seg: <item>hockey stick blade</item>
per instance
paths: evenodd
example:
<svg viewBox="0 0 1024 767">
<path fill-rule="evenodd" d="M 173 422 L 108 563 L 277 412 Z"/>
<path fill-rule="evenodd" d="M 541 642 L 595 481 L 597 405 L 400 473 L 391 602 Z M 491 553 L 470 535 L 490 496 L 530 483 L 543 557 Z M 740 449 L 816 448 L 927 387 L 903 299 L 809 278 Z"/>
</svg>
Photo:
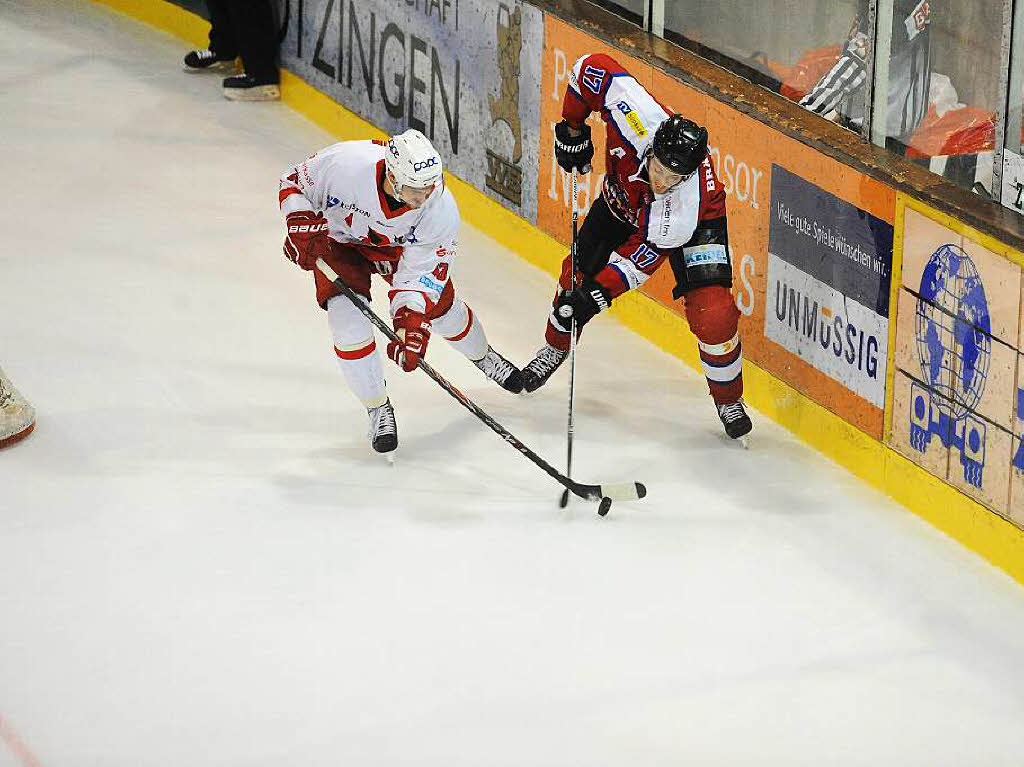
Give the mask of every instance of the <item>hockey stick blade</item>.
<svg viewBox="0 0 1024 767">
<path fill-rule="evenodd" d="M 646 488 L 639 482 L 624 483 L 611 485 L 587 485 L 576 482 L 563 475 L 523 443 L 446 379 L 424 360 L 420 359 L 416 366 L 506 442 L 568 490 L 582 499 L 599 501 L 605 497 L 621 500 L 633 500 L 646 496 Z M 402 343 L 393 330 L 355 293 L 342 281 L 334 270 L 321 257 L 316 260 L 316 268 L 333 283 L 342 294 L 388 339 L 397 343 Z"/>
<path fill-rule="evenodd" d="M 600 488 L 603 496 L 614 500 L 636 500 L 644 498 L 647 493 L 646 487 L 641 482 L 629 482 L 610 485 L 604 485 Z"/>
<path fill-rule="evenodd" d="M 568 480 L 567 489 L 579 497 L 589 500 L 599 501 L 604 498 L 615 500 L 636 500 L 644 498 L 647 494 L 647 490 L 644 484 L 639 482 L 630 482 L 601 485 L 588 485 Z"/>
</svg>

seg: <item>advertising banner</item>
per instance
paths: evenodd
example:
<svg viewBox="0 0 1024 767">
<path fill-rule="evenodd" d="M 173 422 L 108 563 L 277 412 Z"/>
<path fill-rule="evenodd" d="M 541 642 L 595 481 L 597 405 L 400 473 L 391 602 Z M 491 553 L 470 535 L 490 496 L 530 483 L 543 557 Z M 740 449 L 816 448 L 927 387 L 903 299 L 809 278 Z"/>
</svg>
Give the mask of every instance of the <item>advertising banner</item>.
<svg viewBox="0 0 1024 767">
<path fill-rule="evenodd" d="M 726 192 L 735 298 L 741 313 L 741 334 L 745 357 L 876 439 L 882 439 L 888 309 L 866 296 L 874 289 L 883 294 L 890 278 L 895 191 L 707 95 L 549 15 L 545 18 L 537 226 L 565 243 L 570 236 L 570 179 L 555 164 L 552 151 L 553 127 L 559 119 L 569 71 L 577 58 L 595 51 L 610 54 L 671 111 L 681 113 L 708 128 L 710 153 Z M 790 228 L 793 238 L 806 240 L 809 250 L 795 242 L 780 239 L 779 252 L 769 257 L 775 177 L 778 173 L 793 214 L 813 218 L 815 193 L 828 199 L 817 220 L 824 227 L 830 215 L 842 214 L 845 224 L 830 226 L 833 238 L 840 237 L 839 246 L 818 243 Z M 809 297 L 808 312 L 818 303 L 818 334 L 805 339 L 776 315 L 776 289 L 783 283 L 799 294 L 801 324 L 804 296 Z M 596 152 L 593 173 L 582 177 L 579 203 L 584 211 L 599 192 L 604 166 L 604 125 L 595 115 L 590 119 Z M 683 316 L 683 303 L 672 298 L 673 279 L 669 269 L 664 267 L 641 288 L 645 295 Z M 842 242 L 857 241 L 871 264 L 853 265 Z M 842 345 L 838 354 L 833 350 L 837 323 L 842 324 Z M 823 319 L 827 321 L 829 350 L 820 348 Z M 784 318 L 796 317 L 787 313 L 796 294 L 787 292 Z M 806 186 L 795 189 L 797 176 Z M 823 262 L 812 269 L 814 258 Z"/>
<path fill-rule="evenodd" d="M 911 460 L 995 510 L 1012 517 L 1024 518 L 1024 495 L 1020 476 L 1024 469 L 1024 452 L 1021 448 L 1020 409 L 1024 394 L 1019 385 L 1021 288 L 1021 268 L 989 248 L 943 216 L 921 205 L 905 208 L 901 284 L 898 301 L 892 414 L 889 444 Z"/>
<path fill-rule="evenodd" d="M 518 0 L 300 0 L 293 5 L 287 35 L 282 47 L 282 61 L 293 73 L 390 134 L 412 127 L 422 131 L 436 146 L 450 171 L 531 222 L 536 221 L 539 96 L 535 84 L 539 82 L 543 39 L 543 13 Z"/>
<path fill-rule="evenodd" d="M 776 165 L 772 169 L 772 189 L 768 268 L 768 310 L 765 317 L 765 336 L 879 408 L 884 407 L 893 234 L 893 227 Z"/>
</svg>

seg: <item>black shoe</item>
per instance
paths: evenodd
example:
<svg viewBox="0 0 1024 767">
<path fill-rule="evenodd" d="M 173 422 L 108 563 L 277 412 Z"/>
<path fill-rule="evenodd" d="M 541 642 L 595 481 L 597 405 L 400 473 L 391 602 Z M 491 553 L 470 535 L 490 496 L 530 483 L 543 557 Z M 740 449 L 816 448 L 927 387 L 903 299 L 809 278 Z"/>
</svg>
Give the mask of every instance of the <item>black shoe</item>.
<svg viewBox="0 0 1024 767">
<path fill-rule="evenodd" d="M 520 370 L 508 360 L 498 353 L 492 347 L 488 347 L 487 354 L 481 359 L 473 362 L 483 372 L 487 378 L 494 381 L 506 390 L 512 393 L 520 393 L 523 387 L 522 375 Z"/>
<path fill-rule="evenodd" d="M 371 408 L 367 410 L 369 418 L 369 430 L 368 434 L 373 450 L 379 453 L 385 453 L 393 451 L 397 448 L 398 441 L 397 434 L 397 425 L 393 407 L 388 399 L 384 404 L 375 408 Z"/>
<path fill-rule="evenodd" d="M 752 429 L 752 423 L 745 410 L 743 400 L 740 399 L 732 403 L 722 404 L 716 406 L 720 418 L 728 436 L 733 439 L 738 439 L 749 433 Z"/>
<path fill-rule="evenodd" d="M 547 344 L 537 352 L 537 356 L 522 369 L 522 380 L 523 388 L 527 393 L 532 392 L 541 387 L 561 365 L 568 355 L 568 351 L 560 350 Z"/>
<path fill-rule="evenodd" d="M 192 73 L 205 72 L 220 72 L 225 73 L 234 71 L 236 56 L 224 57 L 208 49 L 201 49 L 188 52 L 184 58 L 184 71 Z"/>
<path fill-rule="evenodd" d="M 267 101 L 280 99 L 279 82 L 275 79 L 259 78 L 246 74 L 240 74 L 223 79 L 223 89 L 224 95 L 228 100 L 245 101 Z"/>
</svg>

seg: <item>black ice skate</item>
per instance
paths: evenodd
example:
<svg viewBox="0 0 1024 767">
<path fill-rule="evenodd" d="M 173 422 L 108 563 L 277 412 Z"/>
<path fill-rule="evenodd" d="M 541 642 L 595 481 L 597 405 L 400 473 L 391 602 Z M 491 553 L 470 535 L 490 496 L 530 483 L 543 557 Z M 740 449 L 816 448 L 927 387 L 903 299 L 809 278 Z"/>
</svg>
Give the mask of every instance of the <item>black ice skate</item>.
<svg viewBox="0 0 1024 767">
<path fill-rule="evenodd" d="M 537 356 L 522 369 L 522 380 L 523 388 L 527 393 L 532 392 L 539 388 L 545 383 L 564 361 L 568 355 L 567 351 L 560 350 L 547 344 L 537 352 Z"/>
<path fill-rule="evenodd" d="M 752 429 L 752 423 L 745 410 L 743 400 L 739 399 L 735 402 L 717 405 L 717 410 L 728 437 L 732 439 L 740 439 L 749 433 Z"/>
<path fill-rule="evenodd" d="M 519 393 L 523 388 L 523 383 L 521 371 L 499 353 L 489 346 L 486 355 L 481 359 L 473 362 L 484 373 L 487 378 L 494 381 L 506 390 L 512 393 Z"/>
<path fill-rule="evenodd" d="M 223 79 L 223 92 L 226 99 L 238 101 L 267 101 L 280 99 L 280 91 L 277 79 L 259 78 L 244 73 Z"/>
<path fill-rule="evenodd" d="M 235 56 L 227 57 L 221 56 L 208 49 L 192 50 L 185 55 L 183 70 L 190 73 L 211 72 L 229 73 L 235 71 Z"/>
<path fill-rule="evenodd" d="M 393 407 L 388 399 L 384 404 L 378 407 L 368 409 L 369 423 L 369 429 L 368 434 L 373 450 L 379 453 L 387 453 L 395 450 L 398 444 L 397 431 L 397 426 Z"/>
</svg>

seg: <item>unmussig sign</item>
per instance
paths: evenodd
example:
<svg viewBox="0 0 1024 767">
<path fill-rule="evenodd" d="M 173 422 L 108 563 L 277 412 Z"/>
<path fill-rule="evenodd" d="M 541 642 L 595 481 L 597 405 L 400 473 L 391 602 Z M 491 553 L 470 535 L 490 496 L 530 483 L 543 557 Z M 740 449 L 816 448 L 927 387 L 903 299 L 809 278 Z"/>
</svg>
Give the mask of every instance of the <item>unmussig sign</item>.
<svg viewBox="0 0 1024 767">
<path fill-rule="evenodd" d="M 884 408 L 893 240 L 893 226 L 863 211 L 776 165 L 772 171 L 765 336 L 794 354 L 879 409 Z"/>
<path fill-rule="evenodd" d="M 308 0 L 295 6 L 281 56 L 288 69 L 389 134 L 416 127 L 435 144 L 449 170 L 530 221 L 536 221 L 536 189 L 539 110 L 538 95 L 532 84 L 539 81 L 543 23 L 541 11 L 516 0 L 406 0 L 397 3 L 378 0 Z"/>
</svg>

